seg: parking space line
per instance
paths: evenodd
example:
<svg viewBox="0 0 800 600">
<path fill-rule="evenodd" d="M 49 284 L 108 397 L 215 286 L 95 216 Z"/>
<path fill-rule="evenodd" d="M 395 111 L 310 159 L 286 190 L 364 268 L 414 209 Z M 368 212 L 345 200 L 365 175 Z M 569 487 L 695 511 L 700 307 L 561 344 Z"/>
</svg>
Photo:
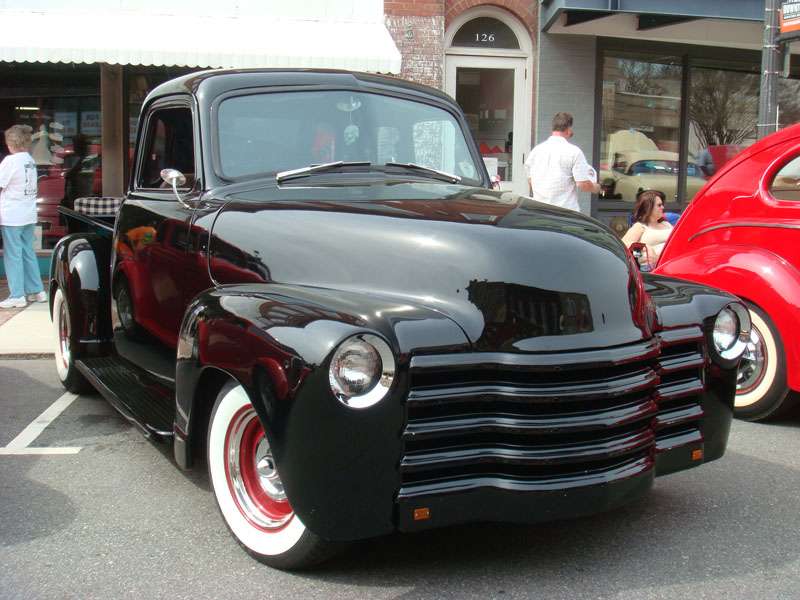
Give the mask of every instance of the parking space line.
<svg viewBox="0 0 800 600">
<path fill-rule="evenodd" d="M 64 394 L 42 413 L 15 438 L 5 447 L 0 447 L 0 455 L 56 455 L 75 454 L 81 451 L 83 447 L 30 447 L 31 443 L 41 434 L 44 429 L 58 417 L 78 396 L 68 392 Z"/>
</svg>

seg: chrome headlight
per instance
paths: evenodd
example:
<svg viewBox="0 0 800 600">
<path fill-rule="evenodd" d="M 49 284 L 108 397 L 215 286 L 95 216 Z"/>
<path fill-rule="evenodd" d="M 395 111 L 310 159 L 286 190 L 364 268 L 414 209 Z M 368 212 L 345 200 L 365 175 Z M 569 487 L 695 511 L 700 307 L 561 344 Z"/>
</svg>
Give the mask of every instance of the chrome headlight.
<svg viewBox="0 0 800 600">
<path fill-rule="evenodd" d="M 385 397 L 391 386 L 395 373 L 395 362 L 394 357 L 387 343 L 379 337 L 369 334 L 358 334 L 343 341 L 332 356 L 329 371 L 329 382 L 332 392 L 341 403 L 351 408 L 367 408 L 373 406 Z"/>
<path fill-rule="evenodd" d="M 737 360 L 744 351 L 750 335 L 750 319 L 748 309 L 739 303 L 731 303 L 722 310 L 715 319 L 712 337 L 715 351 L 725 360 Z"/>
</svg>

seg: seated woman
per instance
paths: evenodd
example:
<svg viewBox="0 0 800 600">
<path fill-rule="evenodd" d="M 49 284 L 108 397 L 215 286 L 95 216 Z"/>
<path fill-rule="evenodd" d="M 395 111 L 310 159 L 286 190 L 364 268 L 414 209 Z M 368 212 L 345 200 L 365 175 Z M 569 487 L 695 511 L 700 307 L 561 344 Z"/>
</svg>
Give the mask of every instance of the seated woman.
<svg viewBox="0 0 800 600">
<path fill-rule="evenodd" d="M 634 210 L 633 224 L 622 238 L 623 243 L 628 247 L 637 242 L 644 244 L 647 250 L 639 259 L 641 267 L 654 268 L 662 249 L 674 227 L 666 220 L 664 208 L 664 198 L 662 193 L 657 191 L 647 191 L 642 193 L 637 197 Z"/>
</svg>

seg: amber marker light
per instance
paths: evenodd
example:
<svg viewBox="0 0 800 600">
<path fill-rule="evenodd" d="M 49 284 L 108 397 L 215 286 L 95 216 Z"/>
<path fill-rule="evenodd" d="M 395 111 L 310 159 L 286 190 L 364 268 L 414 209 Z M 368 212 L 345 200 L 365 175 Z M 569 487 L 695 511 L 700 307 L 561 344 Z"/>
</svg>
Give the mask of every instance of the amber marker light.
<svg viewBox="0 0 800 600">
<path fill-rule="evenodd" d="M 692 461 L 702 460 L 703 456 L 703 450 L 701 449 L 697 449 L 692 451 L 691 457 Z"/>
<path fill-rule="evenodd" d="M 430 511 L 428 507 L 423 507 L 425 508 L 420 508 L 414 509 L 413 516 L 415 521 L 428 519 L 430 516 Z"/>
</svg>

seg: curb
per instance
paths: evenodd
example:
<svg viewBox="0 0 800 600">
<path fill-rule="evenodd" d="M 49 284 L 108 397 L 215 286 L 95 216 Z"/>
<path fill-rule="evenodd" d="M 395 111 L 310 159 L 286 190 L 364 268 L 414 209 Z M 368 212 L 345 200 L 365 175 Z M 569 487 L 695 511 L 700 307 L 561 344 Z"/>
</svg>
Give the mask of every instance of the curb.
<svg viewBox="0 0 800 600">
<path fill-rule="evenodd" d="M 16 354 L 0 354 L 0 361 L 4 361 L 9 360 L 9 361 L 18 360 L 54 360 L 54 353 L 18 353 Z"/>
</svg>

